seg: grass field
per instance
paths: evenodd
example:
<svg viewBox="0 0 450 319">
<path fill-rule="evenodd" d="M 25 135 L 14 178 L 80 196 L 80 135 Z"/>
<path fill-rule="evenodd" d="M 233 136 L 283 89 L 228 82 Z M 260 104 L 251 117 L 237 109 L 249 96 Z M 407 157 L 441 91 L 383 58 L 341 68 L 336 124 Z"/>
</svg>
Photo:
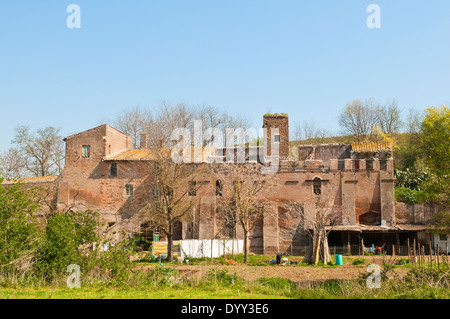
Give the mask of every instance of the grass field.
<svg viewBox="0 0 450 319">
<path fill-rule="evenodd" d="M 57 283 L 49 283 L 36 282 L 25 285 L 0 285 L 0 298 L 5 299 L 280 299 L 325 299 L 340 298 L 373 299 L 381 298 L 396 299 L 415 298 L 450 299 L 450 269 L 416 269 L 405 263 L 379 256 L 368 256 L 363 258 L 351 257 L 344 257 L 344 266 L 324 265 L 314 266 L 302 264 L 272 265 L 266 262 L 271 258 L 257 256 L 247 265 L 240 263 L 238 258 L 234 264 L 224 263 L 224 259 L 214 260 L 212 264 L 207 260 L 192 260 L 190 264 L 135 262 L 130 277 L 116 281 L 103 282 L 97 281 L 86 282 L 82 280 L 81 288 L 70 289 L 65 285 L 64 278 Z M 368 288 L 366 281 L 368 264 L 378 264 L 382 267 L 381 288 Z"/>
</svg>

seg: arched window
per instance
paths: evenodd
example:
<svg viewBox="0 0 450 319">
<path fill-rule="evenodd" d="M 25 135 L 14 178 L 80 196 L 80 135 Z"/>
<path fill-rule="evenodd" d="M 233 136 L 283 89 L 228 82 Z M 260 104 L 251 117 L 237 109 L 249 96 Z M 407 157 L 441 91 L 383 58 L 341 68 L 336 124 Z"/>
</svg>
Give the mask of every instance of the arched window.
<svg viewBox="0 0 450 319">
<path fill-rule="evenodd" d="M 315 177 L 317 178 L 314 178 L 313 183 L 313 190 L 314 194 L 319 195 L 321 194 L 321 179 L 319 177 Z"/>
</svg>

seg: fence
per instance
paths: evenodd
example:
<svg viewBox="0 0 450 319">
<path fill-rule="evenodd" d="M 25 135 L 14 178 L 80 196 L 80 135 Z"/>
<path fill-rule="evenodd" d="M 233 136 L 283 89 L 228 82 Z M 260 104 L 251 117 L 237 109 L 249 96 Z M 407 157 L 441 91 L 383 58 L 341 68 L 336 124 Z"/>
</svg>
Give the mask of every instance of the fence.
<svg viewBox="0 0 450 319">
<path fill-rule="evenodd" d="M 192 258 L 212 257 L 213 258 L 229 254 L 236 254 L 243 253 L 243 240 L 233 239 L 206 239 L 202 240 L 196 239 L 192 239 L 188 240 L 173 241 L 173 250 L 174 256 L 179 256 L 183 259 L 187 257 Z M 152 254 L 156 256 L 162 256 L 163 252 L 167 254 L 167 241 L 154 242 L 153 247 Z"/>
</svg>

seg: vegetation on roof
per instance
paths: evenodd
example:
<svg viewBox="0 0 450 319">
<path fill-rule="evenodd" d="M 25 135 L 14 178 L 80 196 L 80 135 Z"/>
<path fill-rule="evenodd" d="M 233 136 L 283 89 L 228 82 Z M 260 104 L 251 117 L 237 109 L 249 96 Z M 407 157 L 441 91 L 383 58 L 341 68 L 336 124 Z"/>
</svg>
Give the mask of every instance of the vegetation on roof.
<svg viewBox="0 0 450 319">
<path fill-rule="evenodd" d="M 286 113 L 268 113 L 264 114 L 264 117 L 275 117 L 282 116 L 286 117 L 289 115 Z"/>
</svg>

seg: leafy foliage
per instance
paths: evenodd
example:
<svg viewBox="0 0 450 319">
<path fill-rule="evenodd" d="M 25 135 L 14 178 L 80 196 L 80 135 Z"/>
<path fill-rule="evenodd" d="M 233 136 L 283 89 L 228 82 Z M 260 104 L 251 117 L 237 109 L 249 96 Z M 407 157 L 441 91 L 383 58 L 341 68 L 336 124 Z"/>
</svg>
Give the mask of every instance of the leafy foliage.
<svg viewBox="0 0 450 319">
<path fill-rule="evenodd" d="M 98 213 L 88 210 L 83 212 L 59 213 L 55 213 L 48 221 L 45 231 L 45 239 L 42 246 L 39 251 L 39 262 L 36 264 L 40 271 L 42 271 L 48 275 L 53 274 L 59 274 L 63 272 L 67 266 L 73 263 L 80 264 L 83 262 L 82 250 L 78 248 L 84 245 L 91 244 L 99 240 L 98 233 L 98 229 L 100 225 Z"/>
<path fill-rule="evenodd" d="M 0 187 L 0 252 L 0 264 L 3 265 L 2 270 L 4 271 L 15 270 L 14 261 L 25 256 L 34 250 L 40 239 L 40 235 L 36 219 L 33 214 L 39 206 L 36 199 L 37 195 L 35 189 L 23 189 L 21 182 L 4 187 Z M 0 185 L 2 181 L 0 178 Z"/>
</svg>

